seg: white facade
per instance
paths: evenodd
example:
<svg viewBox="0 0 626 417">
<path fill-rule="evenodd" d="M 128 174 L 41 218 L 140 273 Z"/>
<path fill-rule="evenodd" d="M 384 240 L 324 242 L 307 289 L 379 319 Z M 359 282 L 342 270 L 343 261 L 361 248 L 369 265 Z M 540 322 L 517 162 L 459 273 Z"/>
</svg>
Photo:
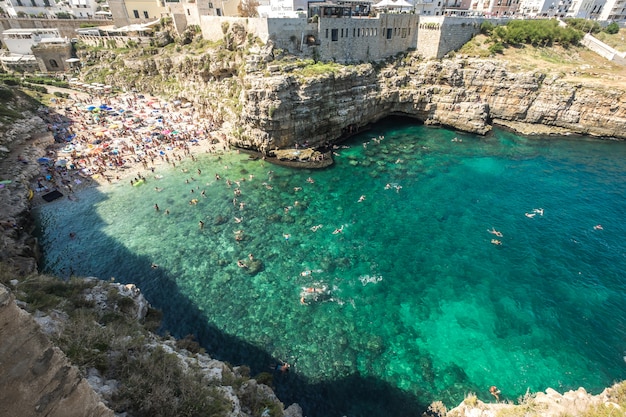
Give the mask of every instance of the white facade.
<svg viewBox="0 0 626 417">
<path fill-rule="evenodd" d="M 415 14 L 421 15 L 428 16 L 437 16 L 443 14 L 443 1 L 437 0 L 413 0 Z"/>
<path fill-rule="evenodd" d="M 77 18 L 93 18 L 99 9 L 98 3 L 94 0 L 2 0 L 0 5 L 11 18 L 26 17 L 55 17 L 59 14 L 64 15 L 73 16 Z"/>
<path fill-rule="evenodd" d="M 617 21 L 626 21 L 626 0 L 607 0 L 600 13 L 597 20 L 610 22 Z"/>
<path fill-rule="evenodd" d="M 260 17 L 273 18 L 293 18 L 306 17 L 308 5 L 307 0 L 270 0 L 268 4 L 260 4 L 257 9 Z"/>
<path fill-rule="evenodd" d="M 99 5 L 93 0 L 66 0 L 68 4 L 71 14 L 78 18 L 91 18 L 95 16 L 99 9 Z"/>
<path fill-rule="evenodd" d="M 521 0 L 518 11 L 522 16 L 527 17 L 548 16 L 550 8 L 552 6 L 553 0 Z"/>
<path fill-rule="evenodd" d="M 590 19 L 594 19 L 598 18 L 599 14 L 606 2 L 606 0 L 573 0 L 569 10 L 568 9 L 566 17 L 579 18 Z"/>
<path fill-rule="evenodd" d="M 58 29 L 7 29 L 2 34 L 3 41 L 10 53 L 22 55 L 32 55 L 31 47 L 42 42 L 54 42 L 65 43 L 69 41 L 65 38 L 62 38 Z"/>
</svg>

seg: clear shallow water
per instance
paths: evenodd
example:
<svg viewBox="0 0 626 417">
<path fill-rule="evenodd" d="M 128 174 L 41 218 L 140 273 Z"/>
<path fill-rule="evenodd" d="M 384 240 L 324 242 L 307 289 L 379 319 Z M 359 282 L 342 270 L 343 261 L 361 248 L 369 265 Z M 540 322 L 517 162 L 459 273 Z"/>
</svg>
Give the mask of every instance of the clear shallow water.
<svg viewBox="0 0 626 417">
<path fill-rule="evenodd" d="M 586 388 L 594 392 L 626 376 L 624 353 L 626 349 L 626 246 L 622 238 L 626 235 L 626 144 L 599 140 L 521 138 L 501 130 L 485 138 L 391 120 L 348 142 L 329 170 L 297 171 L 247 159 L 246 155 L 201 156 L 178 167 L 156 171 L 164 177 L 136 188 L 125 183 L 81 194 L 81 202 L 57 201 L 38 210 L 46 270 L 63 275 L 93 275 L 137 284 L 153 304 L 165 311 L 165 328 L 179 337 L 193 332 L 210 351 L 233 363 L 251 363 L 255 372 L 266 371 L 273 358 L 289 361 L 295 370 L 288 376 L 275 375 L 276 390 L 285 402 L 300 401 L 308 415 L 398 415 L 392 403 L 407 415 L 436 399 L 455 405 L 470 391 L 489 401 L 488 386 L 496 384 L 506 398 L 515 399 L 527 390 Z M 253 276 L 237 266 L 237 260 L 248 261 L 249 253 L 264 263 L 264 270 Z M 320 301 L 310 301 L 306 288 L 329 288 Z M 503 234 L 500 245 L 491 244 L 493 226 Z M 241 194 L 233 205 L 235 180 L 240 181 Z M 543 207 L 532 219 L 524 214 Z M 73 241 L 67 237 L 70 230 L 78 235 Z M 385 135 L 380 144 L 370 140 Z M 239 230 L 244 240 L 234 239 Z"/>
</svg>

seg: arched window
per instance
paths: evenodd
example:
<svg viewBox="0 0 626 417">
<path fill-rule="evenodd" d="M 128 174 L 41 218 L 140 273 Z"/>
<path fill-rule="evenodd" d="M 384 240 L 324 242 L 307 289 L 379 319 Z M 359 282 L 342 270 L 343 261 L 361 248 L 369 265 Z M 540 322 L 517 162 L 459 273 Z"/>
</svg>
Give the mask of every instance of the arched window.
<svg viewBox="0 0 626 417">
<path fill-rule="evenodd" d="M 51 68 L 58 68 L 59 66 L 56 60 L 52 59 L 50 59 L 49 62 Z"/>
</svg>

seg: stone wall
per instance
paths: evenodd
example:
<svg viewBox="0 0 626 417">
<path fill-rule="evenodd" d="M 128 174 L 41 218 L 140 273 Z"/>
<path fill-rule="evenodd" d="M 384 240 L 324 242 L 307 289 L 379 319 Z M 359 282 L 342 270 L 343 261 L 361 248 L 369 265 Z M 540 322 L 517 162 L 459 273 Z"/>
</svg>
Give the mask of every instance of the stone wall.
<svg viewBox="0 0 626 417">
<path fill-rule="evenodd" d="M 441 58 L 451 51 L 457 50 L 479 33 L 481 24 L 488 19 L 477 17 L 420 16 L 417 44 L 417 49 L 425 58 Z M 502 22 L 497 19 L 489 19 L 495 26 Z"/>
<path fill-rule="evenodd" d="M 250 33 L 255 33 L 264 43 L 271 39 L 277 48 L 286 50 L 293 54 L 316 58 L 326 61 L 334 61 L 344 63 L 366 62 L 384 59 L 416 47 L 418 15 L 410 14 L 381 14 L 374 18 L 331 18 L 319 19 L 317 23 L 310 23 L 304 18 L 246 18 L 201 16 L 201 26 L 203 38 L 216 41 L 224 38 L 222 26 L 225 22 L 229 25 L 240 24 Z M 309 36 L 313 37 L 310 43 Z"/>
<path fill-rule="evenodd" d="M 72 57 L 72 45 L 69 43 L 61 44 L 41 43 L 32 47 L 32 51 L 38 62 L 41 72 L 64 72 L 70 70 L 71 68 L 70 64 L 65 61 Z"/>
<path fill-rule="evenodd" d="M 130 36 L 103 36 L 83 35 L 79 35 L 78 38 L 82 42 L 90 46 L 94 47 L 117 48 L 121 48 L 128 47 L 128 42 L 132 42 L 138 45 L 148 46 L 154 39 L 150 37 Z"/>
<path fill-rule="evenodd" d="M 341 18 L 319 19 L 320 58 L 325 61 L 348 62 L 368 62 L 382 60 L 416 47 L 418 16 L 413 14 L 380 14 L 375 18 L 353 18 L 349 19 Z"/>
</svg>

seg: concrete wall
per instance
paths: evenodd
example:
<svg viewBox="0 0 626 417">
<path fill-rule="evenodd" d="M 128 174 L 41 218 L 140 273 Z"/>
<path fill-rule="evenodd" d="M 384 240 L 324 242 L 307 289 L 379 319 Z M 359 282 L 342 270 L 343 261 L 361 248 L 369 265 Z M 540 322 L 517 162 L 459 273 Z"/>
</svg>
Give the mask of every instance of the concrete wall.
<svg viewBox="0 0 626 417">
<path fill-rule="evenodd" d="M 586 34 L 581 42 L 585 46 L 606 59 L 612 61 L 621 65 L 626 65 L 626 53 L 618 51 L 589 34 Z"/>
<path fill-rule="evenodd" d="M 260 38 L 263 42 L 267 42 L 269 39 L 268 19 L 260 18 L 219 17 L 217 16 L 200 16 L 200 25 L 203 38 L 208 40 L 217 41 L 223 39 L 224 35 L 222 28 L 222 24 L 228 24 L 229 27 L 236 23 L 243 25 L 248 33 L 253 33 Z"/>
<path fill-rule="evenodd" d="M 308 51 L 305 45 L 307 36 L 311 35 L 317 38 L 318 30 L 318 24 L 314 23 L 308 23 L 307 18 L 268 18 L 268 35 L 278 48 L 283 49 L 291 53 L 297 54 L 301 53 L 308 56 L 311 51 Z"/>
</svg>

